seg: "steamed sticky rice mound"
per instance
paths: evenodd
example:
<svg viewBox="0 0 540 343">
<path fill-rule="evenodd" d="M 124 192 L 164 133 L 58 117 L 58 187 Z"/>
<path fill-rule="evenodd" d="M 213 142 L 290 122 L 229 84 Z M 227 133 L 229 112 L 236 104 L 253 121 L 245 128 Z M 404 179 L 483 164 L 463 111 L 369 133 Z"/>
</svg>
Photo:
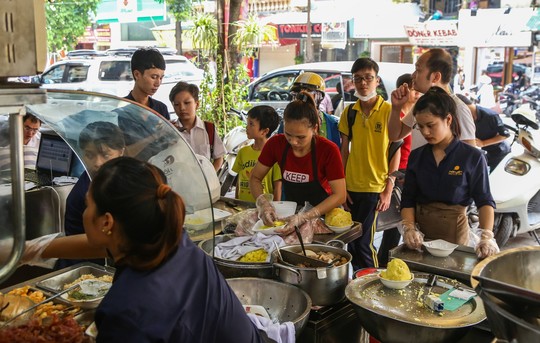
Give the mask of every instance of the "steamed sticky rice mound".
<svg viewBox="0 0 540 343">
<path fill-rule="evenodd" d="M 338 227 L 342 227 L 350 225 L 353 223 L 352 220 L 351 213 L 344 210 L 345 209 L 339 208 L 334 208 L 326 214 L 325 219 L 325 223 L 328 225 Z"/>
<path fill-rule="evenodd" d="M 411 279 L 411 274 L 409 269 L 405 262 L 401 259 L 395 258 L 390 261 L 387 266 L 386 270 L 381 272 L 381 277 L 388 280 L 399 281 L 405 281 Z"/>
</svg>

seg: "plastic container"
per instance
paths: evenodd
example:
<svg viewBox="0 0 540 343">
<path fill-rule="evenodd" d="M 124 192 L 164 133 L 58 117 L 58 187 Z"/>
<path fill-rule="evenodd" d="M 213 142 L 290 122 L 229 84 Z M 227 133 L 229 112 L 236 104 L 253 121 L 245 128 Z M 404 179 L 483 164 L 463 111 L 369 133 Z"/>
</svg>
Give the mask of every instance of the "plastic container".
<svg viewBox="0 0 540 343">
<path fill-rule="evenodd" d="M 296 202 L 288 201 L 272 201 L 272 205 L 273 204 L 276 211 L 276 214 L 278 218 L 283 218 L 294 215 L 296 212 L 297 204 Z"/>
</svg>

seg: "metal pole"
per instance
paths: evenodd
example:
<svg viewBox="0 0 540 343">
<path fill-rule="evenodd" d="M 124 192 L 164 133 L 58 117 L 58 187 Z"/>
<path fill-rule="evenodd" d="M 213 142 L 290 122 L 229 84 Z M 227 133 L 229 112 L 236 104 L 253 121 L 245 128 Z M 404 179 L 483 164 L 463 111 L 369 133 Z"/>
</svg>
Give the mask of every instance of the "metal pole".
<svg viewBox="0 0 540 343">
<path fill-rule="evenodd" d="M 307 5 L 307 21 L 306 26 L 307 26 L 306 47 L 306 57 L 305 62 L 313 62 L 313 54 L 312 37 L 312 33 L 311 12 L 311 0 L 308 0 Z"/>
</svg>

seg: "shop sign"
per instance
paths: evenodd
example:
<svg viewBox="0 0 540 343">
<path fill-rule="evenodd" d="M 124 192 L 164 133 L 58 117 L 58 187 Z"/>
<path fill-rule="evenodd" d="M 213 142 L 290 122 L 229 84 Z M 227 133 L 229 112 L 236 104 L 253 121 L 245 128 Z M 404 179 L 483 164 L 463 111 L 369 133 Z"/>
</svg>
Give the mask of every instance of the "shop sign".
<svg viewBox="0 0 540 343">
<path fill-rule="evenodd" d="M 347 39 L 347 22 L 336 22 L 332 23 L 328 22 L 322 24 L 321 43 L 322 48 L 327 49 L 343 49 L 346 47 Z"/>
<path fill-rule="evenodd" d="M 528 21 L 534 13 L 532 8 L 513 8 L 509 9 L 480 9 L 473 13 L 469 10 L 460 10 L 459 17 L 459 30 L 460 34 L 459 41 L 460 46 L 485 47 L 527 47 L 531 45 L 531 33 L 527 26 Z"/>
<path fill-rule="evenodd" d="M 457 22 L 452 20 L 446 20 L 444 21 L 431 21 L 409 25 L 404 25 L 404 29 L 411 44 L 418 46 L 456 46 L 458 35 Z"/>
<path fill-rule="evenodd" d="M 294 39 L 305 38 L 307 35 L 307 24 L 278 24 L 278 33 L 279 39 Z M 318 23 L 311 23 L 311 37 L 321 37 L 322 24 Z"/>
<path fill-rule="evenodd" d="M 92 27 L 91 26 L 87 26 L 83 35 L 84 36 L 78 39 L 78 43 L 88 43 L 92 44 L 97 42 L 96 36 L 94 31 Z"/>
<path fill-rule="evenodd" d="M 110 46 L 111 44 L 111 32 L 109 23 L 104 25 L 100 25 L 96 30 L 97 40 L 97 45 L 100 46 Z"/>
</svg>

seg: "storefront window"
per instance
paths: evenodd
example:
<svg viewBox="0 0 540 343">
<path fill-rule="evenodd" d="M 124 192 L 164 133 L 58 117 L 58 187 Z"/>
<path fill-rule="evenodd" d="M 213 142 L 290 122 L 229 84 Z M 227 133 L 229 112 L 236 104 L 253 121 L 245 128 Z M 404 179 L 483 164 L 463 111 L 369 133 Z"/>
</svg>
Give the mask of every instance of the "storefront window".
<svg viewBox="0 0 540 343">
<path fill-rule="evenodd" d="M 412 55 L 412 46 L 394 45 L 382 45 L 381 48 L 381 62 L 408 63 L 412 63 L 413 56 Z"/>
</svg>

